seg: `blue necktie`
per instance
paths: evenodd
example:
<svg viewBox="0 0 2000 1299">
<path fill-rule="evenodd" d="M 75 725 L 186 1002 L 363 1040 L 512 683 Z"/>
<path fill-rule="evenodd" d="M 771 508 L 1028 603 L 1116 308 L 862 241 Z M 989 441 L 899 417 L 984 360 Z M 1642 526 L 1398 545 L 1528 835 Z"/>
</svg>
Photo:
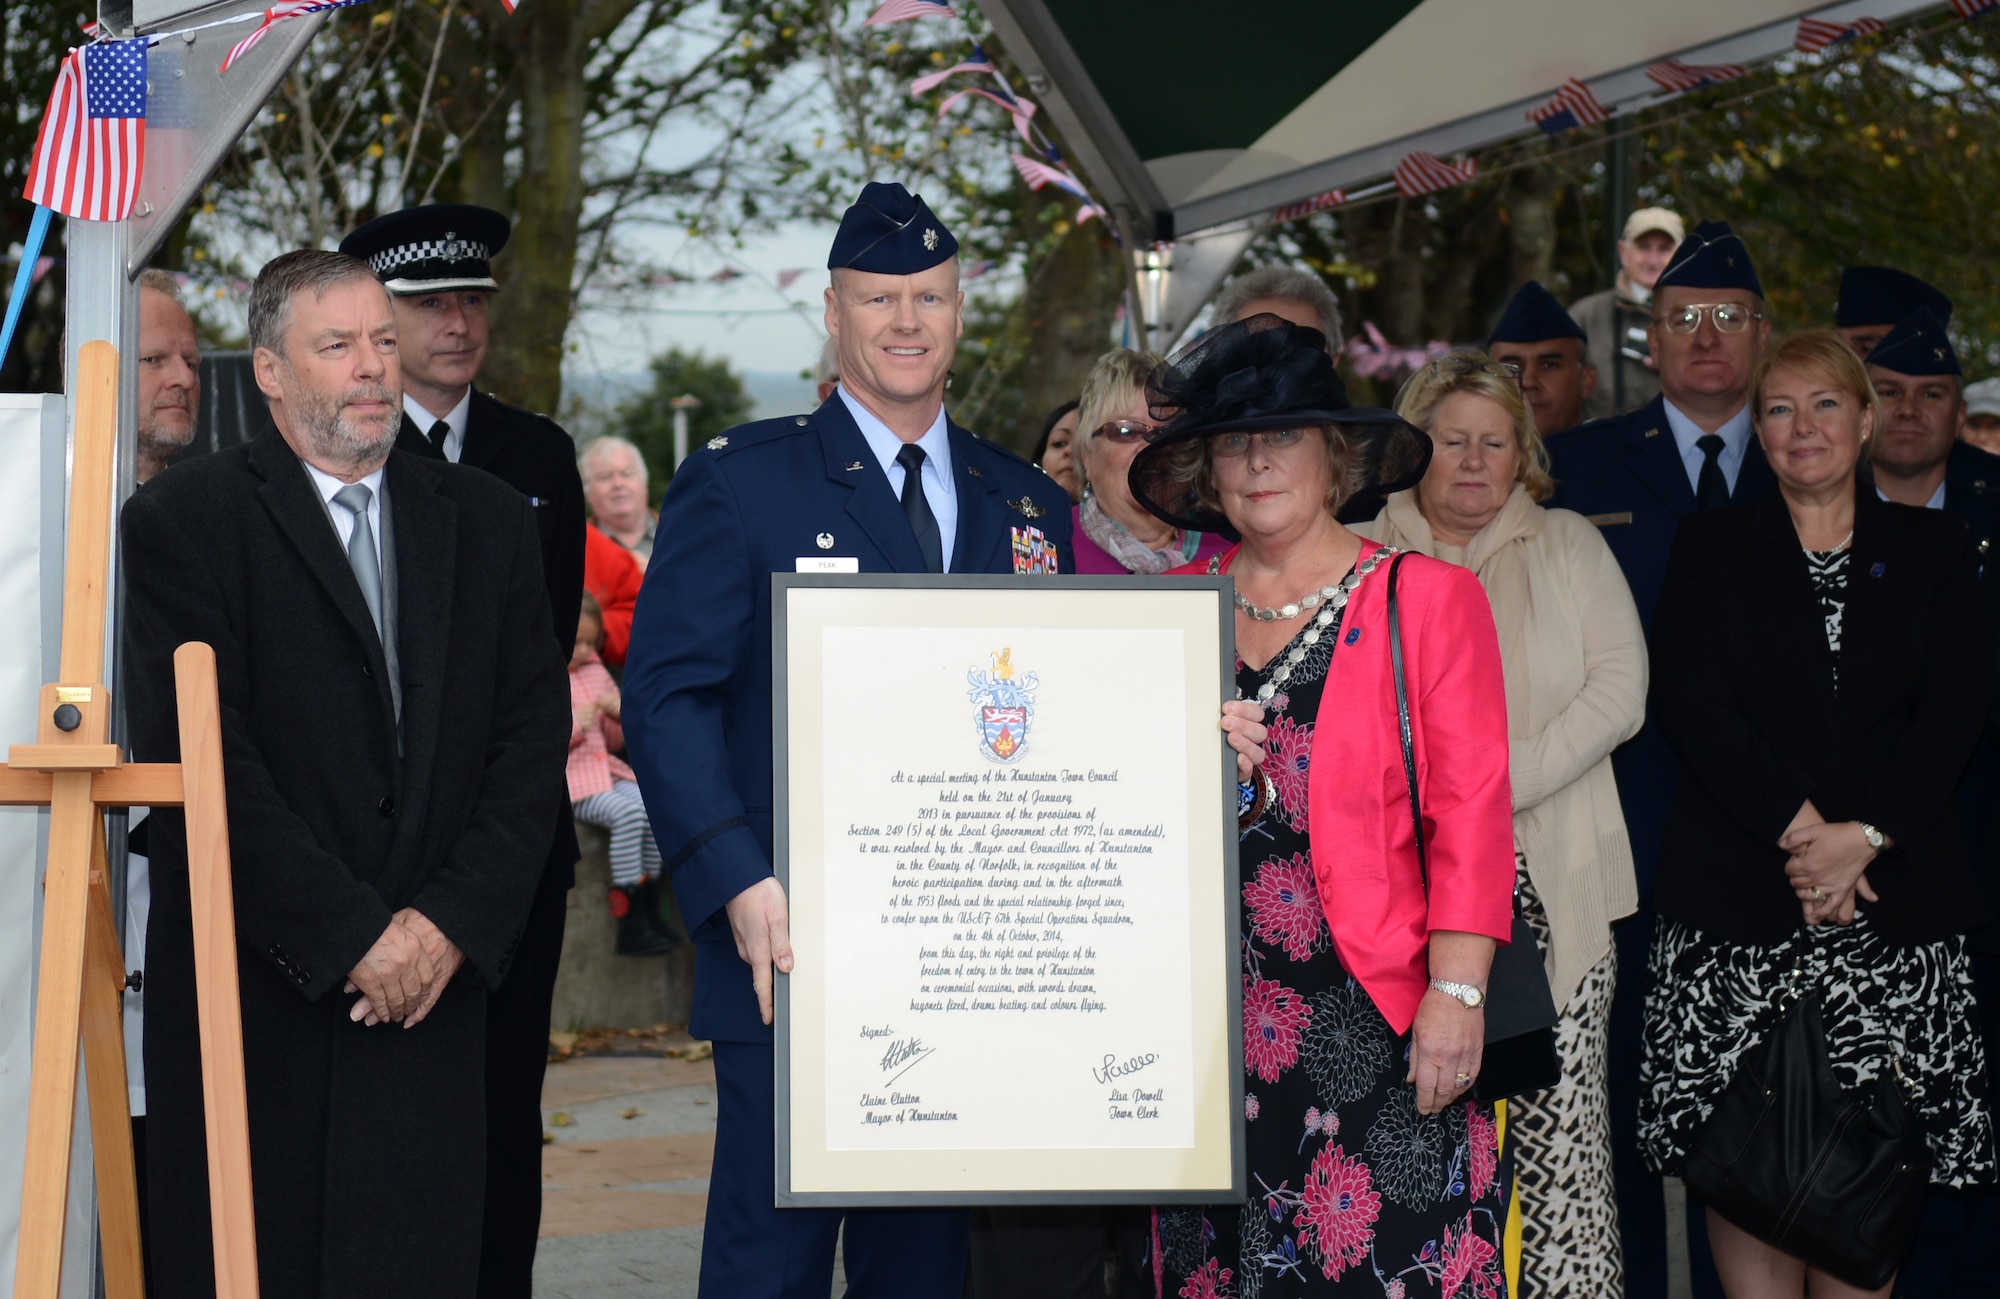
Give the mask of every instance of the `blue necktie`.
<svg viewBox="0 0 2000 1299">
<path fill-rule="evenodd" d="M 923 489 L 921 471 L 926 458 L 924 450 L 918 445 L 912 443 L 903 445 L 897 455 L 897 462 L 905 471 L 901 497 L 902 507 L 924 557 L 927 572 L 940 574 L 944 571 L 940 529 Z"/>
</svg>

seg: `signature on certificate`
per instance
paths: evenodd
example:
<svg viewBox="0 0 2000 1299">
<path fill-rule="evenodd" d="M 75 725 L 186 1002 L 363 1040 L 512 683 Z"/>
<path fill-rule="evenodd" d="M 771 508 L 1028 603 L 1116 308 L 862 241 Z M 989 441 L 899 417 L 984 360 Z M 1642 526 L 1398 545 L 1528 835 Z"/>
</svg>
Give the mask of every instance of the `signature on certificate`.
<svg viewBox="0 0 2000 1299">
<path fill-rule="evenodd" d="M 1104 1055 L 1102 1065 L 1092 1069 L 1093 1079 L 1101 1084 L 1108 1084 L 1114 1079 L 1136 1073 L 1157 1062 L 1159 1056 L 1155 1053 L 1148 1052 L 1132 1056 L 1121 1062 L 1113 1052 Z"/>
<path fill-rule="evenodd" d="M 892 1083 L 934 1053 L 936 1048 L 926 1047 L 918 1036 L 890 1042 L 879 1060 L 882 1072 L 892 1075 L 885 1081 Z"/>
</svg>

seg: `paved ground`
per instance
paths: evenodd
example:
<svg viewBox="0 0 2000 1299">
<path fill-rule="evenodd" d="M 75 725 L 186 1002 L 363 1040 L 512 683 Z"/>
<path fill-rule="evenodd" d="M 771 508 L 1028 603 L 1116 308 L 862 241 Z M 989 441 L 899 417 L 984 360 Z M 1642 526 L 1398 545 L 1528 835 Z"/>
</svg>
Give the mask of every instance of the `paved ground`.
<svg viewBox="0 0 2000 1299">
<path fill-rule="evenodd" d="M 715 1126 L 715 1088 L 712 1062 L 652 1058 L 591 1056 L 550 1064 L 544 1089 L 543 1113 L 554 1142 L 543 1149 L 544 1213 L 536 1269 L 535 1299 L 694 1299 Z M 836 1271 L 834 1294 L 844 1288 Z"/>
</svg>

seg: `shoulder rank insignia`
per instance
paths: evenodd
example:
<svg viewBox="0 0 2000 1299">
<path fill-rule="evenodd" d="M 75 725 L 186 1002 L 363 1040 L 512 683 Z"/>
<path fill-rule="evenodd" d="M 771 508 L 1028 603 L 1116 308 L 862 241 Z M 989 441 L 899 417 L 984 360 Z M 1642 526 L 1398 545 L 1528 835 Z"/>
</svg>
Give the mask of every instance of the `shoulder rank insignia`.
<svg viewBox="0 0 2000 1299">
<path fill-rule="evenodd" d="M 1029 520 L 1039 519 L 1047 513 L 1045 509 L 1035 504 L 1031 498 L 1025 495 L 1017 500 L 1007 500 L 1006 504 Z"/>
<path fill-rule="evenodd" d="M 706 449 L 713 451 L 719 450 L 725 448 L 729 443 L 729 438 L 726 436 L 716 436 L 708 441 L 705 445 Z"/>
</svg>

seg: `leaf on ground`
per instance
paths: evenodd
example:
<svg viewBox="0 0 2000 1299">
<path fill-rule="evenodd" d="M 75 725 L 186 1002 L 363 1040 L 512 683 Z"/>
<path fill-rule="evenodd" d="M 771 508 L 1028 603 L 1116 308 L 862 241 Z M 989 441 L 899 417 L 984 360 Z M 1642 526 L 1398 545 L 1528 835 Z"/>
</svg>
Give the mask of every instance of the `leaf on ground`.
<svg viewBox="0 0 2000 1299">
<path fill-rule="evenodd" d="M 546 1145 L 554 1143 L 555 1139 L 554 1133 L 548 1129 L 544 1129 L 542 1136 L 542 1144 Z"/>
<path fill-rule="evenodd" d="M 629 1120 L 635 1119 L 644 1115 L 645 1111 L 636 1107 L 631 1107 L 621 1112 L 620 1116 L 622 1119 Z"/>
<path fill-rule="evenodd" d="M 552 1127 L 561 1128 L 573 1125 L 576 1121 L 571 1115 L 566 1112 L 559 1111 L 552 1114 L 549 1121 Z"/>
</svg>

